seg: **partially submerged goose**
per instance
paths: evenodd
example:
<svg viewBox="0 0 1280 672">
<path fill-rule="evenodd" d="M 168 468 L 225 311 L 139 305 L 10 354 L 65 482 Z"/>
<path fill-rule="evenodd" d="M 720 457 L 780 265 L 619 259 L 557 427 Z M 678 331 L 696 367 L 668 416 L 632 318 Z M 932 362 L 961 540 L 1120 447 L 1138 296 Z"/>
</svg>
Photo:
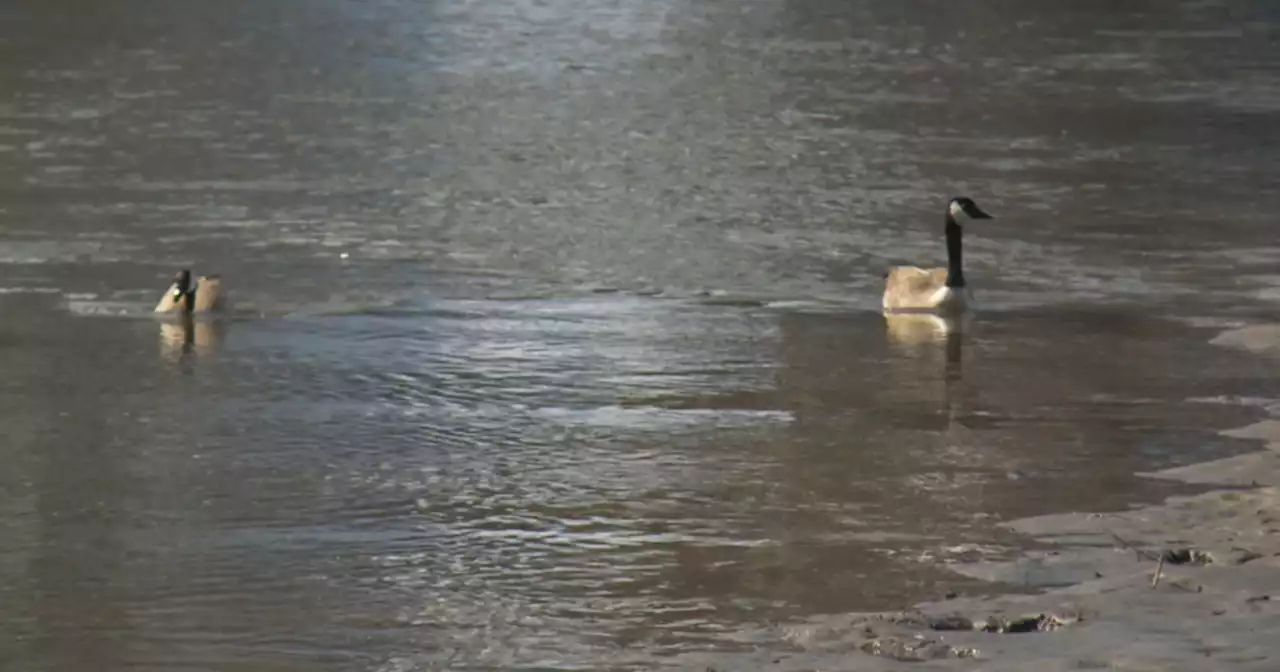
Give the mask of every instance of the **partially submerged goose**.
<svg viewBox="0 0 1280 672">
<path fill-rule="evenodd" d="M 191 286 L 191 272 L 184 268 L 177 275 L 174 281 L 154 309 L 158 313 L 177 313 L 184 314 L 218 312 L 225 308 L 226 298 L 221 289 L 221 279 L 219 275 L 201 276 L 195 286 Z"/>
<path fill-rule="evenodd" d="M 952 314 L 964 312 L 972 303 L 972 296 L 965 281 L 962 265 L 962 220 L 992 218 L 967 197 L 956 197 L 949 202 L 946 213 L 945 234 L 948 264 L 946 268 L 923 268 L 911 266 L 891 267 L 885 275 L 885 288 L 882 303 L 885 312 L 922 312 Z"/>
</svg>

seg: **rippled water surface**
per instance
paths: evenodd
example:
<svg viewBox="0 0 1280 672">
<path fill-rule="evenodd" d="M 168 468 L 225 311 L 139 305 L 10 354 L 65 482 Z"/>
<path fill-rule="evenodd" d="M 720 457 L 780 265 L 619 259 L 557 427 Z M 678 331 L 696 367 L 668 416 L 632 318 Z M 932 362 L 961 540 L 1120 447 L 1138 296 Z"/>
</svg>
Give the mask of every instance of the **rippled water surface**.
<svg viewBox="0 0 1280 672">
<path fill-rule="evenodd" d="M 1001 530 L 1001 520 L 1051 511 L 1129 507 L 1172 491 L 1133 473 L 1250 448 L 1214 434 L 1255 417 L 1247 404 L 1280 396 L 1272 364 L 1205 345 L 1219 328 L 1268 317 L 1280 292 L 1273 178 L 1280 166 L 1280 12 L 1266 2 L 974 3 L 758 1 L 561 2 L 236 1 L 210 4 L 132 1 L 16 3 L 0 13 L 0 477 L 0 670 L 204 670 L 647 669 L 681 666 L 695 652 L 785 651 L 783 624 L 823 613 L 892 608 L 946 593 L 1000 589 L 945 571 L 945 563 L 1016 554 L 1027 542 Z M 883 268 L 894 263 L 941 264 L 941 207 L 956 194 L 970 195 L 997 218 L 968 228 L 965 265 L 985 310 L 948 333 L 931 319 L 886 319 L 877 313 Z M 237 307 L 228 319 L 190 324 L 154 320 L 147 312 L 177 267 L 224 273 Z"/>
</svg>

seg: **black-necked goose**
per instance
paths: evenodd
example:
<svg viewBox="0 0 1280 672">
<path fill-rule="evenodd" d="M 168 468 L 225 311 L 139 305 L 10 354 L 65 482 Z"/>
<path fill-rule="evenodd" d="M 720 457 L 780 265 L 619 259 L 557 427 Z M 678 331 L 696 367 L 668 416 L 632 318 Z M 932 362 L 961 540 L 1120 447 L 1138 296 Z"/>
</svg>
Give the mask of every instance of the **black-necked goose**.
<svg viewBox="0 0 1280 672">
<path fill-rule="evenodd" d="M 923 268 L 911 266 L 891 267 L 885 275 L 885 287 L 882 303 L 885 312 L 924 312 L 948 314 L 962 313 L 972 305 L 972 296 L 963 274 L 962 261 L 962 219 L 991 219 L 992 217 L 980 209 L 972 199 L 958 196 L 949 202 L 946 214 L 945 230 L 948 264 L 946 268 Z"/>
</svg>

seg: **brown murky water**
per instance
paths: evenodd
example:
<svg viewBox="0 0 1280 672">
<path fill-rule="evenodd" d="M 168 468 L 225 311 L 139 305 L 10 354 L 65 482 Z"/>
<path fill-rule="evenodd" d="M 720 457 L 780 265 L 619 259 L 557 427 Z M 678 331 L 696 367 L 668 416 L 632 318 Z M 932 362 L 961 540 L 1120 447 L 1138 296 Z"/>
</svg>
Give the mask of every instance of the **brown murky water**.
<svg viewBox="0 0 1280 672">
<path fill-rule="evenodd" d="M 989 590 L 938 567 L 943 562 L 1015 552 L 1025 542 L 999 530 L 999 520 L 1056 510 L 1129 506 L 1169 491 L 1132 473 L 1248 448 L 1213 434 L 1252 417 L 1246 401 L 1279 396 L 1272 365 L 1204 345 L 1219 326 L 1266 316 L 1274 305 L 1280 81 L 1275 43 L 1280 11 L 1265 2 L 1075 2 L 1054 8 L 1007 2 L 290 2 L 21 3 L 0 14 L 0 428 L 0 670 L 187 670 L 652 669 L 674 664 L 672 654 L 779 648 L 767 626 L 821 613 L 886 608 L 949 591 Z M 969 194 L 998 218 L 969 233 L 965 259 L 985 310 L 955 333 L 927 320 L 886 320 L 876 312 L 881 269 L 895 262 L 941 262 L 940 208 L 955 194 Z M 174 268 L 224 272 L 239 306 L 235 318 L 184 330 L 146 313 Z"/>
</svg>

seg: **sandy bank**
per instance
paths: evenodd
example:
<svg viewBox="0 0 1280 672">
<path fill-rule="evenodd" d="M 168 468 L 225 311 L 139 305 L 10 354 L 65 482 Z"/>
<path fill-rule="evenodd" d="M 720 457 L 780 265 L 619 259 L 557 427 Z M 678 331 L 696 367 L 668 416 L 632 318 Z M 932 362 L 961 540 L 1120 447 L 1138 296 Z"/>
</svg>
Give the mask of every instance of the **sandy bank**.
<svg viewBox="0 0 1280 672">
<path fill-rule="evenodd" d="M 1280 671 L 1280 420 L 1267 420 L 1226 434 L 1265 442 L 1263 451 L 1147 475 L 1193 483 L 1221 485 L 1224 489 L 1188 497 L 1173 497 L 1161 505 L 1115 513 L 1075 513 L 1038 517 L 1010 523 L 1015 530 L 1056 545 L 1057 550 L 1028 554 L 1015 562 L 956 566 L 958 571 L 989 580 L 1049 588 L 1040 594 L 958 599 L 918 605 L 910 611 L 884 614 L 854 614 L 785 628 L 784 637 L 794 648 L 790 653 L 748 656 L 734 663 L 706 660 L 711 669 L 840 670 L 1079 670 Z M 1218 336 L 1214 343 L 1280 357 L 1280 324 L 1238 329 Z"/>
</svg>

